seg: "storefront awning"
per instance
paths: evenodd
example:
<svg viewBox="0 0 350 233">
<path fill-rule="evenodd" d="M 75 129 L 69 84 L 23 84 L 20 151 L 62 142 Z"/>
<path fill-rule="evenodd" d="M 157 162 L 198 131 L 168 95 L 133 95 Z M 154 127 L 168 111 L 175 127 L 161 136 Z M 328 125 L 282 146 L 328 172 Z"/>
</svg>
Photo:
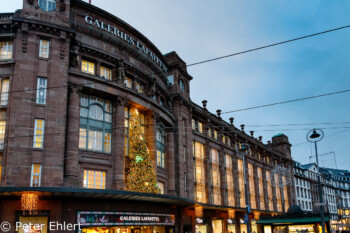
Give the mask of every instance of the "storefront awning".
<svg viewBox="0 0 350 233">
<path fill-rule="evenodd" d="M 184 206 L 188 206 L 193 205 L 193 201 L 189 199 L 174 196 L 144 193 L 116 190 L 110 190 L 88 189 L 67 188 L 57 187 L 0 187 L 0 199 L 9 198 L 20 198 L 23 192 L 37 192 L 40 198 L 92 198 L 107 199 L 130 200 L 137 201 L 154 202 L 168 204 L 172 204 Z"/>
<path fill-rule="evenodd" d="M 320 223 L 321 221 L 321 217 L 289 217 L 291 218 L 285 217 L 287 218 L 277 218 L 261 219 L 256 223 L 259 224 L 281 224 L 295 224 L 312 223 Z M 329 216 L 325 216 L 324 220 L 326 222 L 330 221 Z"/>
</svg>

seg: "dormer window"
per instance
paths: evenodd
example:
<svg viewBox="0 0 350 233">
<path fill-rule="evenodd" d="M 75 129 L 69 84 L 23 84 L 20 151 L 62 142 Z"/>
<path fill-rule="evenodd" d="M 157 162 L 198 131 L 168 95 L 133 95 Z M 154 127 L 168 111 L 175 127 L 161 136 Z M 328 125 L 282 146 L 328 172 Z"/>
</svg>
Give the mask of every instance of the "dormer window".
<svg viewBox="0 0 350 233">
<path fill-rule="evenodd" d="M 180 89 L 183 93 L 185 90 L 185 85 L 183 80 L 181 78 L 179 82 Z"/>
</svg>

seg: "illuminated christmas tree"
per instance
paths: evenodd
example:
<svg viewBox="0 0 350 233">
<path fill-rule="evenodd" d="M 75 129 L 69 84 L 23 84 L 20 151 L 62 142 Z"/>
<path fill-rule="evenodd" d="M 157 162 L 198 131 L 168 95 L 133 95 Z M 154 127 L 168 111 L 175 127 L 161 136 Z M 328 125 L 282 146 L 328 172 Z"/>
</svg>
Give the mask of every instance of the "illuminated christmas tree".
<svg viewBox="0 0 350 233">
<path fill-rule="evenodd" d="M 127 184 L 128 190 L 138 192 L 149 193 L 153 193 L 158 194 L 159 190 L 156 176 L 153 167 L 152 161 L 150 157 L 149 151 L 145 141 L 142 135 L 141 125 L 139 121 L 139 116 L 136 110 L 134 115 L 133 113 L 130 120 L 129 149 L 129 156 L 131 160 L 130 170 L 127 176 Z"/>
</svg>

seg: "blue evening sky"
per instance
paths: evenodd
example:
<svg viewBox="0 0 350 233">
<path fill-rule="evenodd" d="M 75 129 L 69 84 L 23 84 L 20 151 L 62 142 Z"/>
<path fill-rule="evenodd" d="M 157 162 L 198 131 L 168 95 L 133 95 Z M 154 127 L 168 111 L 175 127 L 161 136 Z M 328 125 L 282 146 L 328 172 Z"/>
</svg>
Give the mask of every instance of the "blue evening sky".
<svg viewBox="0 0 350 233">
<path fill-rule="evenodd" d="M 119 17 L 137 29 L 147 37 L 164 53 L 176 51 L 187 64 L 294 38 L 350 24 L 349 13 L 350 1 L 346 0 L 329 1 L 321 0 L 278 0 L 200 0 L 178 0 L 174 1 L 154 0 L 120 0 L 116 1 L 104 0 L 91 0 L 93 4 Z M 205 98 L 208 102 L 208 108 L 213 112 L 220 108 L 223 112 L 249 107 L 326 93 L 350 89 L 349 67 L 350 61 L 350 28 L 338 31 L 230 58 L 187 68 L 189 72 L 194 78 L 191 84 L 191 99 L 199 105 Z M 306 142 L 306 134 L 313 126 L 291 126 L 285 124 L 350 122 L 350 92 L 337 95 L 253 110 L 233 113 L 223 115 L 224 119 L 234 117 L 236 126 L 246 124 L 246 131 L 255 130 L 255 137 L 262 135 L 264 143 L 277 133 L 285 133 L 293 145 L 292 154 L 294 159 L 303 163 L 308 163 L 310 154 L 314 154 L 313 146 Z M 350 155 L 348 150 L 350 131 L 350 124 L 315 125 L 324 128 L 325 137 L 319 144 L 319 153 L 335 152 L 338 168 L 350 170 Z M 1 12 L 11 12 L 22 7 L 22 0 L 12 0 L 1 6 Z M 265 126 L 272 124 L 281 124 L 286 126 Z M 266 125 L 261 127 L 251 125 Z"/>
</svg>

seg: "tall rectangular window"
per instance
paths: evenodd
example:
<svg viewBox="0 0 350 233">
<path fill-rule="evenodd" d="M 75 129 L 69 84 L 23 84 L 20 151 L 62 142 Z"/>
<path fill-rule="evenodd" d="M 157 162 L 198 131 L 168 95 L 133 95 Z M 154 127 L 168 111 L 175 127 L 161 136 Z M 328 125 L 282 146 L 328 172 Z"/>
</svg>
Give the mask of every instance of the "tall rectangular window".
<svg viewBox="0 0 350 233">
<path fill-rule="evenodd" d="M 36 148 L 43 148 L 44 130 L 45 121 L 42 119 L 35 119 L 34 132 L 34 138 L 33 147 Z"/>
<path fill-rule="evenodd" d="M 283 189 L 284 201 L 285 208 L 285 212 L 289 209 L 289 205 L 288 192 L 287 181 L 285 176 L 282 176 L 282 181 L 284 185 Z M 309 192 L 309 198 L 311 198 L 310 191 Z M 311 208 L 311 202 L 310 204 L 310 210 Z"/>
<path fill-rule="evenodd" d="M 4 147 L 5 132 L 6 126 L 6 121 L 0 121 L 0 149 L 3 149 Z"/>
<path fill-rule="evenodd" d="M 196 130 L 196 122 L 193 118 L 192 121 L 192 130 Z"/>
<path fill-rule="evenodd" d="M 238 177 L 240 200 L 240 206 L 241 208 L 245 207 L 245 193 L 244 180 L 244 176 L 243 161 L 240 159 L 238 159 Z"/>
<path fill-rule="evenodd" d="M 267 188 L 268 210 L 270 211 L 274 211 L 273 200 L 273 194 L 272 192 L 273 188 L 271 180 L 271 172 L 267 170 L 266 173 L 266 178 Z"/>
<path fill-rule="evenodd" d="M 203 123 L 199 122 L 198 123 L 198 129 L 200 133 L 203 133 Z"/>
<path fill-rule="evenodd" d="M 41 39 L 40 40 L 39 56 L 39 57 L 44 58 L 48 58 L 49 56 L 49 40 Z"/>
<path fill-rule="evenodd" d="M 249 184 L 250 199 L 251 207 L 252 209 L 256 209 L 256 199 L 254 177 L 253 165 L 250 163 L 248 163 L 248 168 Z"/>
<path fill-rule="evenodd" d="M 221 197 L 220 178 L 219 159 L 219 154 L 217 150 L 212 148 L 211 151 L 212 172 L 212 177 L 213 195 L 213 204 L 217 205 L 221 205 Z"/>
<path fill-rule="evenodd" d="M 132 88 L 132 79 L 128 77 L 125 77 L 124 82 L 124 84 L 127 86 L 125 87 Z"/>
<path fill-rule="evenodd" d="M 0 165 L 0 182 L 1 184 L 2 171 L 2 165 Z"/>
<path fill-rule="evenodd" d="M 37 77 L 37 90 L 36 103 L 39 104 L 46 104 L 46 100 L 47 86 L 47 80 L 48 79 L 39 77 L 38 79 Z"/>
<path fill-rule="evenodd" d="M 5 60 L 12 59 L 13 53 L 13 42 L 11 41 L 0 41 L 0 60 Z"/>
<path fill-rule="evenodd" d="M 157 166 L 164 168 L 165 168 L 165 134 L 164 129 L 160 128 L 158 128 L 156 133 L 157 145 Z"/>
<path fill-rule="evenodd" d="M 112 70 L 106 67 L 102 66 L 100 66 L 100 77 L 105 79 L 110 80 L 112 79 Z"/>
<path fill-rule="evenodd" d="M 207 203 L 206 186 L 205 163 L 204 165 L 204 145 L 198 142 L 193 141 L 193 154 L 195 158 L 195 164 L 194 162 L 195 170 L 194 168 L 195 182 L 195 198 L 197 202 L 206 203 Z"/>
<path fill-rule="evenodd" d="M 139 93 L 143 93 L 144 92 L 144 88 L 142 84 L 140 82 L 136 82 L 136 89 Z"/>
<path fill-rule="evenodd" d="M 208 128 L 208 137 L 212 137 L 212 132 L 211 128 Z"/>
<path fill-rule="evenodd" d="M 274 176 L 275 182 L 275 188 L 276 196 L 277 206 L 277 210 L 278 212 L 282 212 L 282 206 L 281 193 L 279 176 L 276 172 Z"/>
<path fill-rule="evenodd" d="M 79 144 L 79 148 L 94 151 L 100 152 L 111 153 L 111 141 L 112 119 L 112 109 L 111 102 L 97 97 L 86 95 L 80 95 L 80 123 Z"/>
<path fill-rule="evenodd" d="M 1 98 L 0 105 L 6 105 L 8 104 L 8 100 L 9 84 L 9 79 L 2 79 L 1 82 Z"/>
<path fill-rule="evenodd" d="M 258 179 L 259 195 L 260 210 L 265 210 L 265 204 L 264 193 L 264 189 L 262 173 L 262 168 L 258 167 L 260 168 L 257 168 Z"/>
<path fill-rule="evenodd" d="M 160 194 L 164 194 L 165 192 L 165 184 L 162 182 L 158 181 L 158 187 L 160 191 Z"/>
<path fill-rule="evenodd" d="M 81 66 L 81 70 L 82 72 L 87 73 L 93 75 L 95 74 L 95 63 L 85 60 L 82 60 Z"/>
<path fill-rule="evenodd" d="M 41 164 L 32 164 L 31 177 L 31 181 L 30 186 L 33 187 L 40 187 L 41 183 Z"/>
<path fill-rule="evenodd" d="M 106 172 L 102 171 L 90 170 L 84 170 L 84 179 L 83 184 L 84 188 L 95 189 L 105 189 L 106 187 Z"/>
<path fill-rule="evenodd" d="M 233 175 L 232 162 L 232 158 L 230 155 L 226 154 L 225 157 L 226 179 L 227 185 L 227 198 L 228 206 L 235 206 L 234 187 Z"/>
<path fill-rule="evenodd" d="M 136 114 L 136 111 L 138 110 L 128 107 L 126 107 L 125 110 L 125 156 L 128 156 L 129 154 L 129 143 L 130 129 L 129 131 L 130 125 L 130 119 L 132 115 Z M 141 136 L 145 137 L 145 115 L 142 113 L 138 111 L 139 121 L 140 125 L 141 123 L 141 128 L 142 134 Z"/>
<path fill-rule="evenodd" d="M 218 135 L 217 130 L 214 130 L 214 139 L 218 139 Z"/>
</svg>

